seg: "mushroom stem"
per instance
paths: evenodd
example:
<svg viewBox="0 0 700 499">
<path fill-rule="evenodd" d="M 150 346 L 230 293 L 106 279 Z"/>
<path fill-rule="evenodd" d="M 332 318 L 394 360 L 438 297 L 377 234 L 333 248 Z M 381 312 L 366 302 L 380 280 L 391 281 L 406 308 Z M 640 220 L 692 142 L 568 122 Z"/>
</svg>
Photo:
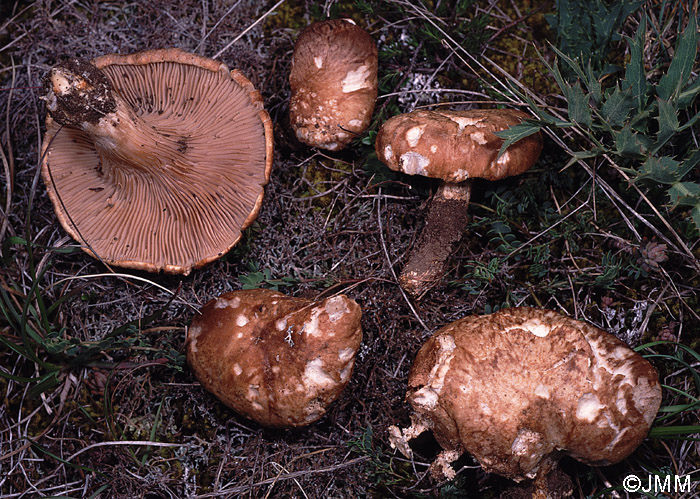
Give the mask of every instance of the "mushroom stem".
<svg viewBox="0 0 700 499">
<path fill-rule="evenodd" d="M 411 251 L 409 258 L 399 277 L 400 286 L 416 298 L 421 298 L 445 273 L 447 260 L 460 240 L 463 234 L 462 228 L 466 226 L 468 218 L 467 214 L 473 178 L 460 183 L 452 183 L 442 182 L 430 203 L 426 222 L 417 242 Z"/>
<path fill-rule="evenodd" d="M 125 186 L 124 175 L 142 174 L 151 177 L 177 177 L 169 174 L 193 168 L 184 158 L 182 152 L 186 147 L 186 137 L 161 133 L 144 121 L 114 89 L 100 70 L 87 61 L 71 61 L 64 66 L 58 66 L 52 69 L 48 82 L 47 109 L 58 123 L 78 127 L 89 135 L 101 160 L 102 173 L 116 184 Z"/>
</svg>

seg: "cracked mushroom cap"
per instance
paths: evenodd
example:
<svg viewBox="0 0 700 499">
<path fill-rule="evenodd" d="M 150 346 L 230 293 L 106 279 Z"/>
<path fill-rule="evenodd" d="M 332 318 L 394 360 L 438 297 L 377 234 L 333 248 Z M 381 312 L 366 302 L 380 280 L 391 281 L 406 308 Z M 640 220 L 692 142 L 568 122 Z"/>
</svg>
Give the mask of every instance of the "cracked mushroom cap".
<svg viewBox="0 0 700 499">
<path fill-rule="evenodd" d="M 222 256 L 240 239 L 242 231 L 257 217 L 270 173 L 273 149 L 272 126 L 258 90 L 237 70 L 230 70 L 222 63 L 175 49 L 158 49 L 127 55 L 106 55 L 90 61 L 70 60 L 54 68 L 47 79 L 47 131 L 43 146 L 42 174 L 60 223 L 88 252 L 109 264 L 155 272 L 186 273 Z"/>
<path fill-rule="evenodd" d="M 362 339 L 360 306 L 354 301 L 342 294 L 317 302 L 291 297 L 265 288 L 229 292 L 207 303 L 193 320 L 188 330 L 186 345 L 188 362 L 204 388 L 237 412 L 266 426 L 279 427 L 304 426 L 317 420 L 325 414 L 328 405 L 338 397 L 350 379 L 356 354 Z"/>
<path fill-rule="evenodd" d="M 525 113 L 510 109 L 480 109 L 460 111 L 437 111 L 421 110 L 395 116 L 386 121 L 381 127 L 375 141 L 376 154 L 390 169 L 412 175 L 421 175 L 451 183 L 457 183 L 476 177 L 491 180 L 496 180 L 523 173 L 535 163 L 542 149 L 542 138 L 539 132 L 522 139 L 508 147 L 502 156 L 497 157 L 504 140 L 494 133 L 505 130 L 530 117 Z"/>
<path fill-rule="evenodd" d="M 291 89 L 290 110 L 290 121 L 298 139 L 307 145 L 332 150 L 341 150 L 368 127 L 373 112 L 378 90 L 377 70 L 378 66 L 378 54 L 376 44 L 369 34 L 349 19 L 334 19 L 314 23 L 308 26 L 299 36 L 294 49 L 289 80 Z"/>
<path fill-rule="evenodd" d="M 590 465 L 605 465 L 619 462 L 633 452 L 646 436 L 661 403 L 661 389 L 656 371 L 650 363 L 614 336 L 590 325 L 545 309 L 513 308 L 485 316 L 470 316 L 452 323 L 437 331 L 419 351 L 410 373 L 407 398 L 414 410 L 411 428 L 402 431 L 395 427 L 391 428 L 392 444 L 409 454 L 408 440 L 429 428 L 445 451 L 432 470 L 452 478 L 455 472 L 443 461 L 452 461 L 465 451 L 475 457 L 486 471 L 494 472 L 518 481 L 549 471 L 562 452 Z"/>
</svg>

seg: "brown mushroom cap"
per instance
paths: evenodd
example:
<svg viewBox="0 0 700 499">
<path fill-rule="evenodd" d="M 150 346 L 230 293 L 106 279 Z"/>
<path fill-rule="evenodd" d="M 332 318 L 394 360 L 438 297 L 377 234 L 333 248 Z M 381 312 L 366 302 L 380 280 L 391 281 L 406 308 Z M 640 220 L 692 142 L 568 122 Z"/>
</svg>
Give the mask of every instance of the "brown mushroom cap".
<svg viewBox="0 0 700 499">
<path fill-rule="evenodd" d="M 188 362 L 204 388 L 239 413 L 266 426 L 281 427 L 304 426 L 317 420 L 326 413 L 327 406 L 337 398 L 350 379 L 356 353 L 361 343 L 361 310 L 358 304 L 342 294 L 317 302 L 291 297 L 265 288 L 229 292 L 206 304 L 189 327 L 186 343 Z"/>
<path fill-rule="evenodd" d="M 377 70 L 378 66 L 378 54 L 376 43 L 366 31 L 347 19 L 334 19 L 311 24 L 300 34 L 294 48 L 290 78 L 291 97 L 290 102 L 290 121 L 298 139 L 309 145 L 330 150 L 341 150 L 369 125 L 378 92 Z"/>
<path fill-rule="evenodd" d="M 54 68 L 50 76 L 47 106 L 54 116 L 47 116 L 42 174 L 60 223 L 73 238 L 86 244 L 85 250 L 107 263 L 130 268 L 184 274 L 222 256 L 241 238 L 241 232 L 257 217 L 272 164 L 273 143 L 271 122 L 259 94 L 242 74 L 219 62 L 175 49 L 161 49 L 126 55 L 106 55 L 93 60 L 95 72 L 107 81 L 94 83 L 89 70 L 75 71 L 70 64 Z M 80 105 L 66 101 L 87 97 L 83 110 L 95 107 L 88 99 L 116 103 L 95 117 L 79 110 Z"/>
<path fill-rule="evenodd" d="M 498 154 L 504 140 L 493 133 L 510 128 L 530 117 L 525 113 L 510 109 L 480 109 L 460 111 L 435 111 L 421 110 L 395 116 L 386 121 L 379 130 L 375 143 L 376 154 L 390 169 L 412 175 L 420 175 L 441 179 L 446 182 L 458 183 L 474 177 L 495 180 L 523 173 L 535 163 L 542 149 L 542 138 L 540 132 L 528 136 L 511 145 L 499 159 Z"/>
<path fill-rule="evenodd" d="M 407 430 L 392 429 L 394 444 L 408 453 L 407 440 L 425 429 L 431 429 L 451 461 L 465 450 L 473 455 L 486 471 L 497 473 L 518 481 L 547 471 L 561 451 L 587 464 L 604 465 L 619 462 L 635 450 L 645 437 L 661 404 L 661 390 L 657 373 L 651 364 L 614 336 L 590 325 L 544 309 L 514 308 L 483 316 L 470 316 L 452 323 L 437 331 L 419 351 L 410 373 L 408 399 L 414 410 L 413 426 Z M 439 462 L 448 476 L 454 476 L 454 470 Z"/>
<path fill-rule="evenodd" d="M 462 111 L 417 111 L 392 117 L 381 126 L 375 141 L 376 154 L 389 168 L 411 175 L 421 175 L 442 180 L 430 204 L 425 225 L 399 277 L 400 286 L 418 300 L 445 274 L 448 259 L 461 238 L 468 221 L 467 215 L 473 179 L 477 177 L 494 180 L 522 173 L 534 164 L 542 149 L 541 133 L 537 132 L 512 144 L 498 157 L 504 140 L 495 134 L 522 122 L 528 115 L 519 111 L 508 109 L 485 109 Z"/>
</svg>

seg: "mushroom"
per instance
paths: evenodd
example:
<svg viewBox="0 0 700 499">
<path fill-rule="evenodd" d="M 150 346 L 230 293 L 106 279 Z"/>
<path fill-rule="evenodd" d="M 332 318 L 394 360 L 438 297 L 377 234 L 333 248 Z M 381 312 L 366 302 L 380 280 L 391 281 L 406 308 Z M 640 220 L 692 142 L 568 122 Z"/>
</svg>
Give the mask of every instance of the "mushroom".
<svg viewBox="0 0 700 499">
<path fill-rule="evenodd" d="M 104 55 L 90 62 L 72 58 L 53 68 L 47 78 L 47 131 L 43 145 L 42 175 L 60 223 L 72 237 L 84 244 L 85 251 L 109 264 L 148 271 L 186 274 L 222 256 L 240 239 L 242 231 L 257 217 L 272 165 L 273 143 L 271 122 L 258 91 L 238 70 L 230 70 L 222 63 L 176 49 L 158 49 L 127 55 Z"/>
<path fill-rule="evenodd" d="M 291 125 L 300 141 L 308 145 L 334 151 L 342 149 L 368 127 L 373 112 L 378 90 L 377 70 L 378 66 L 378 52 L 375 42 L 369 34 L 349 19 L 335 19 L 312 23 L 299 35 L 294 48 L 290 77 L 291 96 L 289 109 Z"/>
<path fill-rule="evenodd" d="M 521 307 L 502 310 L 491 315 L 465 317 L 438 330 L 420 349 L 409 374 L 407 399 L 414 410 L 411 427 L 402 430 L 395 426 L 390 428 L 390 443 L 408 457 L 413 454 L 408 441 L 429 428 L 444 450 L 430 468 L 435 476 L 454 477 L 456 473 L 449 464 L 466 450 L 487 470 L 517 481 L 543 476 L 555 467 L 560 455 L 565 454 L 590 465 L 606 465 L 619 462 L 633 452 L 645 438 L 661 403 L 661 389 L 656 371 L 649 362 L 614 336 L 588 324 L 549 310 Z"/>
<path fill-rule="evenodd" d="M 265 426 L 280 427 L 294 427 L 310 424 L 323 416 L 329 404 L 337 398 L 349 381 L 362 336 L 360 321 L 361 309 L 355 301 L 341 294 L 316 302 L 264 289 L 253 289 L 226 293 L 206 304 L 192 321 L 187 333 L 186 346 L 188 362 L 203 387 L 237 412 Z"/>
<path fill-rule="evenodd" d="M 499 157 L 499 151 L 504 141 L 495 134 L 521 122 L 528 117 L 524 112 L 508 109 L 484 109 L 460 111 L 433 111 L 421 110 L 392 117 L 381 126 L 375 141 L 376 154 L 390 169 L 413 175 L 421 175 L 442 180 L 430 204 L 425 226 L 402 271 L 399 279 L 401 286 L 416 298 L 422 297 L 445 273 L 446 261 L 461 238 L 467 222 L 467 212 L 473 179 L 477 177 L 489 180 L 497 180 L 522 173 L 531 167 L 537 159 L 542 149 L 542 138 L 539 132 L 526 137 L 513 144 Z"/>
</svg>

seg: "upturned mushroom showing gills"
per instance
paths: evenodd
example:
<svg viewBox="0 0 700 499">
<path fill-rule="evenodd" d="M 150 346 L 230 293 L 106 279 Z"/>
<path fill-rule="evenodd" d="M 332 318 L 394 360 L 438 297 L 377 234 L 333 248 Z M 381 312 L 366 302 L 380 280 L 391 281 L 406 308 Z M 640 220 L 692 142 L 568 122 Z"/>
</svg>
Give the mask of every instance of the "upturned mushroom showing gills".
<svg viewBox="0 0 700 499">
<path fill-rule="evenodd" d="M 291 125 L 300 141 L 308 145 L 334 151 L 342 149 L 366 129 L 370 122 L 378 92 L 378 53 L 376 44 L 369 34 L 349 19 L 334 19 L 311 24 L 301 33 L 296 42 L 293 54 L 291 71 L 289 77 L 291 92 L 289 112 Z"/>
<path fill-rule="evenodd" d="M 330 403 L 337 399 L 350 379 L 356 354 L 362 339 L 360 306 L 354 301 L 342 294 L 315 302 L 264 289 L 254 289 L 229 292 L 207 303 L 193 320 L 187 334 L 186 345 L 188 362 L 203 387 L 240 414 L 265 426 L 280 427 L 294 427 L 307 425 L 323 417 Z"/>
<path fill-rule="evenodd" d="M 419 175 L 442 180 L 430 203 L 424 228 L 399 277 L 400 285 L 415 298 L 421 298 L 444 274 L 448 258 L 461 238 L 468 219 L 467 214 L 473 179 L 497 180 L 525 172 L 535 163 L 542 149 L 542 138 L 539 131 L 512 144 L 499 158 L 499 152 L 504 140 L 494 134 L 522 122 L 528 115 L 519 111 L 507 109 L 485 109 L 460 111 L 433 111 L 421 110 L 392 117 L 381 126 L 375 141 L 376 154 L 390 169 L 412 175 Z"/>
<path fill-rule="evenodd" d="M 159 49 L 127 55 L 107 55 L 88 61 L 72 59 L 53 67 L 46 79 L 47 131 L 43 146 L 42 175 L 59 220 L 67 232 L 80 243 L 87 252 L 109 264 L 148 271 L 186 274 L 222 256 L 240 239 L 242 231 L 257 217 L 272 165 L 273 145 L 271 122 L 258 91 L 238 70 L 230 70 L 222 63 L 176 49 Z"/>
<path fill-rule="evenodd" d="M 493 472 L 517 481 L 537 478 L 553 469 L 561 455 L 568 455 L 591 466 L 617 463 L 632 453 L 647 435 L 661 402 L 661 389 L 656 370 L 649 362 L 611 334 L 588 324 L 548 310 L 523 307 L 503 310 L 490 315 L 465 317 L 440 329 L 420 349 L 409 374 L 407 399 L 414 410 L 410 429 L 390 428 L 391 443 L 406 455 L 411 455 L 410 440 L 425 430 L 431 430 L 443 450 L 430 469 L 437 476 L 454 477 L 455 472 L 449 464 L 464 452 L 470 453 L 487 472 Z"/>
</svg>

